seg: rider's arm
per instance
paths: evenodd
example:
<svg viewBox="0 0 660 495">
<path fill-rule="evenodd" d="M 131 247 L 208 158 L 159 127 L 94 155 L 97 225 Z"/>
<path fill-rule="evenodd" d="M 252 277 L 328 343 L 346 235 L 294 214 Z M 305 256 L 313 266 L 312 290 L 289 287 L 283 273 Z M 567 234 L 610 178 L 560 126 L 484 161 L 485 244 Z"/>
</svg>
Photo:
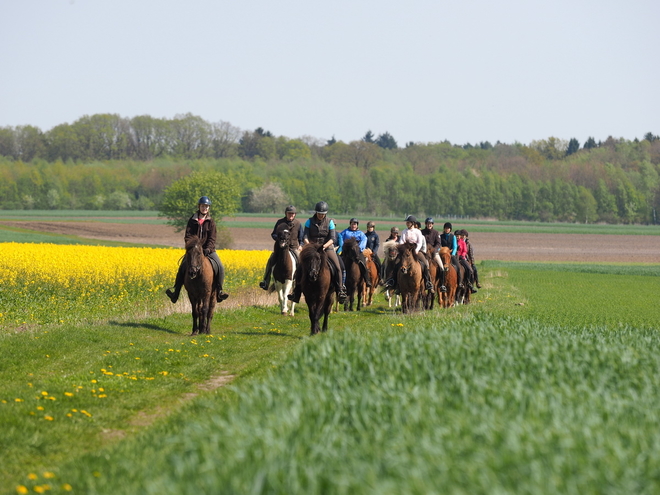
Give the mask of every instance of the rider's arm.
<svg viewBox="0 0 660 495">
<path fill-rule="evenodd" d="M 326 249 L 332 246 L 337 243 L 337 234 L 335 229 L 334 222 L 330 219 L 329 226 L 329 236 L 328 234 L 329 239 L 323 245 L 324 249 Z"/>
<path fill-rule="evenodd" d="M 452 235 L 452 241 L 453 239 L 452 246 L 452 256 L 455 256 L 457 252 L 458 247 L 456 237 L 455 235 Z"/>
<path fill-rule="evenodd" d="M 203 247 L 204 254 L 208 256 L 211 252 L 215 251 L 215 247 L 217 235 L 217 228 L 215 223 L 213 219 L 208 219 L 207 222 L 209 222 L 209 228 L 207 237 Z"/>
<path fill-rule="evenodd" d="M 309 242 L 309 234 L 310 220 L 308 219 L 305 223 L 303 233 L 303 242 L 304 244 L 308 244 Z"/>
<path fill-rule="evenodd" d="M 365 234 L 361 232 L 359 233 L 361 234 L 359 237 L 359 245 L 360 251 L 362 251 L 366 248 L 367 242 L 367 238 Z"/>
<path fill-rule="evenodd" d="M 277 241 L 278 237 L 277 232 L 278 227 L 280 223 L 280 220 L 278 220 L 275 225 L 271 234 L 272 239 L 275 241 Z"/>
</svg>

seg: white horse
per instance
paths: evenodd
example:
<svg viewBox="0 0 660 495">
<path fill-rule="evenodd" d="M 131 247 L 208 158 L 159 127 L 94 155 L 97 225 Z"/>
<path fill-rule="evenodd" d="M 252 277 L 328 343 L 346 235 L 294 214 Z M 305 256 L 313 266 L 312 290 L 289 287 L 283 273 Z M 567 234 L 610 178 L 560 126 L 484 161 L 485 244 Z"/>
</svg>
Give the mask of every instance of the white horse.
<svg viewBox="0 0 660 495">
<path fill-rule="evenodd" d="M 274 248 L 275 262 L 272 269 L 272 277 L 273 281 L 268 292 L 277 291 L 281 314 L 284 315 L 294 316 L 295 308 L 295 303 L 288 300 L 287 296 L 292 292 L 294 284 L 294 276 L 297 265 L 296 258 L 289 248 L 289 230 L 284 229 L 277 233 L 279 235 Z"/>
</svg>

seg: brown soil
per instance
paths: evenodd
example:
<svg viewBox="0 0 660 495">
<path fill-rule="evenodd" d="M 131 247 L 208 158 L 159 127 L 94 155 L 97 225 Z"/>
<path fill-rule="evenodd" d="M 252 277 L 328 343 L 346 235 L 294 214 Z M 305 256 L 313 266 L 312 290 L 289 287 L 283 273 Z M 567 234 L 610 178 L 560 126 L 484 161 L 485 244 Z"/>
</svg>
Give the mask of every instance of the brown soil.
<svg viewBox="0 0 660 495">
<path fill-rule="evenodd" d="M 474 249 L 476 260 L 531 261 L 610 262 L 633 262 L 660 263 L 660 236 L 587 235 L 583 234 L 531 234 L 485 233 L 473 232 L 470 239 Z M 84 222 L 26 222 L 2 221 L 3 225 L 25 228 L 38 231 L 70 235 L 93 239 L 138 243 L 159 246 L 183 247 L 183 234 L 166 225 L 158 225 L 129 223 L 125 224 L 88 221 Z M 242 250 L 258 249 L 263 250 L 272 250 L 273 242 L 270 236 L 270 229 L 228 227 L 233 242 L 231 248 Z M 252 218 L 255 222 L 261 219 Z"/>
</svg>

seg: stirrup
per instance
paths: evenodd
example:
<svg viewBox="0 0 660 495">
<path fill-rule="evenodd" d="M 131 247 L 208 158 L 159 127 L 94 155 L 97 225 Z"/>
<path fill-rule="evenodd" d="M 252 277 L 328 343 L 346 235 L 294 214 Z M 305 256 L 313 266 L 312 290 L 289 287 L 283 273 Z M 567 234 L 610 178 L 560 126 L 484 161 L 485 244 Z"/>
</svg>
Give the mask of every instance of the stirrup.
<svg viewBox="0 0 660 495">
<path fill-rule="evenodd" d="M 442 293 L 446 293 L 447 291 L 447 289 L 445 285 L 441 285 L 443 286 L 440 286 L 440 290 Z"/>
</svg>

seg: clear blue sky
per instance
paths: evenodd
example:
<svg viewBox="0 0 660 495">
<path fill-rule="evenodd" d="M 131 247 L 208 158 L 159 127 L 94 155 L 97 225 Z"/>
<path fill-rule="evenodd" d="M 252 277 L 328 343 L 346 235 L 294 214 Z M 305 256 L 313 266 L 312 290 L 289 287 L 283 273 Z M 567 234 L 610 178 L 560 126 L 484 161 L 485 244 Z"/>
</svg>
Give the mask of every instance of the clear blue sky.
<svg viewBox="0 0 660 495">
<path fill-rule="evenodd" d="M 304 135 L 347 142 L 361 138 L 368 129 L 376 135 L 389 131 L 401 146 L 409 141 L 466 143 L 483 141 L 528 142 L 549 137 L 605 140 L 609 136 L 641 139 L 646 132 L 660 133 L 660 0 L 499 0 L 318 1 L 305 0 L 0 0 L 0 126 L 36 125 L 44 130 L 97 113 L 115 113 L 127 118 L 144 114 L 166 119 L 188 111 L 210 122 L 225 121 L 248 131 L 259 127 L 294 139 Z"/>
</svg>

